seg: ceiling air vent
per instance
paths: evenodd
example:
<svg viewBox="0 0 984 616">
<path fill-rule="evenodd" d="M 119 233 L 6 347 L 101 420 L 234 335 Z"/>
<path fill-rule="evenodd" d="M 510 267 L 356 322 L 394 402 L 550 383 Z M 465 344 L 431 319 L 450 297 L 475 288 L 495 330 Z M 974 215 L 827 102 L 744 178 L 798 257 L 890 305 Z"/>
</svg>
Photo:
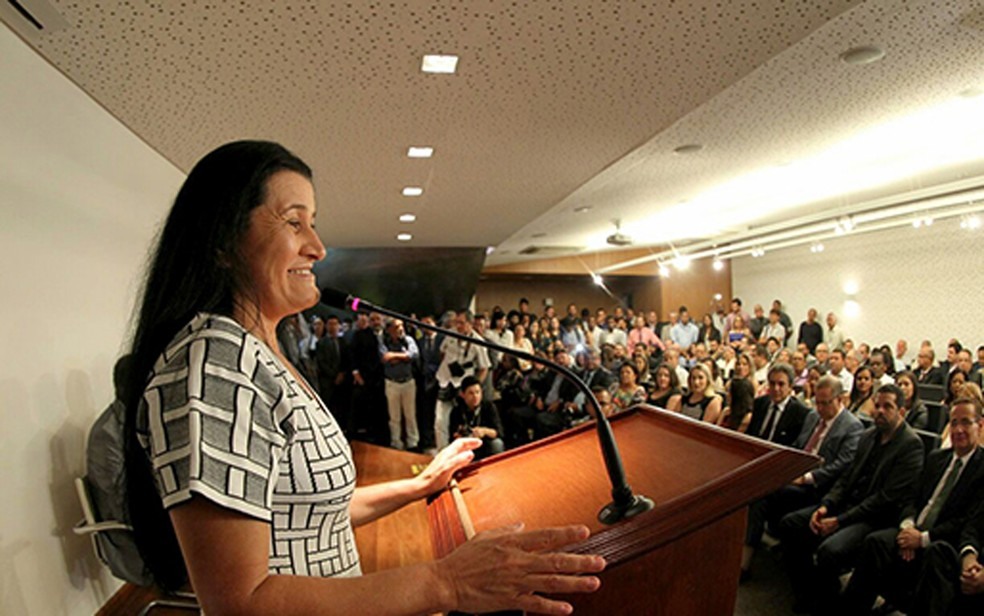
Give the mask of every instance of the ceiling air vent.
<svg viewBox="0 0 984 616">
<path fill-rule="evenodd" d="M 534 246 L 529 246 L 519 251 L 519 254 L 526 255 L 555 256 L 576 253 L 581 251 L 583 247 L 565 246 Z"/>
<path fill-rule="evenodd" d="M 0 0 L 0 18 L 29 43 L 34 44 L 44 35 L 67 28 L 69 24 L 47 0 Z"/>
</svg>

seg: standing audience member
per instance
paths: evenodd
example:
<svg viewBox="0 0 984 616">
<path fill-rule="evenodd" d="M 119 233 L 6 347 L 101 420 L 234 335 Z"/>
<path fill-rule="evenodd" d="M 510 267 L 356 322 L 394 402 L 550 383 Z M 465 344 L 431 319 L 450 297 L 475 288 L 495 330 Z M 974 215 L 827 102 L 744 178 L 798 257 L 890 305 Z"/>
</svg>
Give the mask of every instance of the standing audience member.
<svg viewBox="0 0 984 616">
<path fill-rule="evenodd" d="M 882 387 L 876 395 L 873 412 L 875 425 L 862 434 L 855 457 L 848 471 L 840 477 L 817 507 L 807 507 L 786 515 L 779 524 L 779 535 L 784 547 L 785 568 L 790 576 L 796 601 L 793 609 L 798 612 L 813 611 L 825 614 L 832 613 L 830 604 L 836 601 L 839 594 L 838 576 L 853 566 L 866 536 L 874 531 L 894 525 L 901 511 L 911 503 L 923 461 L 923 451 L 920 439 L 905 422 L 901 405 L 904 394 L 892 384 Z"/>
<path fill-rule="evenodd" d="M 439 449 L 445 447 L 449 441 L 449 425 L 450 413 L 457 398 L 458 388 L 465 377 L 472 376 L 481 384 L 484 380 L 490 366 L 489 358 L 484 348 L 469 341 L 457 339 L 447 336 L 441 345 L 441 361 L 436 374 L 439 389 L 435 409 L 435 439 Z M 472 328 L 473 315 L 468 309 L 457 311 L 453 318 L 454 327 L 461 335 L 479 338 Z"/>
<path fill-rule="evenodd" d="M 417 343 L 420 356 L 418 365 L 417 382 L 417 390 L 418 394 L 417 407 L 418 431 L 420 435 L 420 446 L 426 450 L 436 446 L 434 429 L 435 421 L 435 410 L 439 388 L 436 375 L 441 362 L 441 354 L 440 347 L 443 339 L 433 331 L 421 328 L 420 337 Z M 429 325 L 435 325 L 435 320 L 433 316 L 427 315 L 420 320 Z"/>
<path fill-rule="evenodd" d="M 780 311 L 774 308 L 769 313 L 768 320 L 762 329 L 758 341 L 764 344 L 770 339 L 776 339 L 777 346 L 781 346 L 786 337 L 787 330 L 780 321 Z"/>
<path fill-rule="evenodd" d="M 823 342 L 824 334 L 822 325 L 816 321 L 817 313 L 816 309 L 810 308 L 807 313 L 806 320 L 800 324 L 797 343 L 806 344 L 810 354 L 814 353 L 817 346 Z"/>
<path fill-rule="evenodd" d="M 768 323 L 768 318 L 764 314 L 764 309 L 760 304 L 756 304 L 753 308 L 754 317 L 748 322 L 748 326 L 752 334 L 752 339 L 755 341 L 761 341 L 762 332 Z"/>
<path fill-rule="evenodd" d="M 638 315 L 633 322 L 633 329 L 628 333 L 627 340 L 627 350 L 630 355 L 634 354 L 637 345 L 642 343 L 652 348 L 658 348 L 662 353 L 666 347 L 653 330 L 646 326 L 644 317 Z"/>
<path fill-rule="evenodd" d="M 533 344 L 527 336 L 525 327 L 521 324 L 517 324 L 515 328 L 510 346 L 517 350 L 522 351 L 531 355 L 534 354 Z M 530 372 L 532 366 L 531 361 L 526 359 L 517 357 L 518 367 L 524 373 Z"/>
<path fill-rule="evenodd" d="M 679 310 L 679 322 L 671 328 L 670 335 L 672 340 L 679 348 L 681 352 L 686 352 L 694 344 L 699 340 L 699 329 L 690 319 L 689 312 L 685 306 L 681 306 Z"/>
<path fill-rule="evenodd" d="M 707 313 L 702 318 L 702 322 L 699 329 L 698 340 L 709 346 L 712 341 L 721 342 L 721 332 L 716 328 L 711 314 Z"/>
<path fill-rule="evenodd" d="M 368 319 L 368 327 L 356 331 L 353 336 L 351 346 L 353 390 L 351 407 L 352 411 L 353 436 L 364 435 L 371 442 L 383 446 L 389 444 L 387 403 L 384 391 L 383 366 L 380 359 L 379 347 L 383 339 L 383 316 L 376 312 L 370 312 Z"/>
<path fill-rule="evenodd" d="M 415 341 L 405 333 L 403 321 L 399 319 L 390 319 L 386 324 L 386 334 L 378 347 L 384 372 L 385 384 L 385 393 L 388 405 L 390 446 L 396 449 L 404 449 L 403 428 L 406 428 L 406 449 L 417 450 L 419 443 L 416 410 L 416 385 L 413 374 L 413 364 L 419 359 L 419 352 Z"/>
<path fill-rule="evenodd" d="M 846 340 L 843 331 L 838 325 L 838 321 L 836 316 L 833 312 L 829 312 L 826 317 L 827 329 L 824 334 L 824 341 L 830 350 L 838 349 L 838 348 L 846 350 L 845 345 Z"/>
<path fill-rule="evenodd" d="M 746 324 L 747 323 L 742 316 L 736 316 L 728 333 L 726 342 L 730 346 L 738 353 L 742 353 L 747 344 L 755 340 L 754 336 Z"/>
<path fill-rule="evenodd" d="M 727 339 L 730 332 L 735 330 L 734 320 L 740 317 L 745 324 L 749 321 L 749 316 L 746 312 L 742 310 L 742 300 L 736 297 L 731 300 L 729 312 L 725 319 L 723 334 L 723 338 Z"/>
<path fill-rule="evenodd" d="M 336 390 L 343 385 L 345 378 L 343 363 L 344 352 L 340 336 L 340 323 L 337 316 L 331 314 L 325 321 L 325 333 L 317 342 L 314 354 L 318 377 L 319 392 L 323 400 L 335 415 L 339 423 L 346 432 L 349 430 L 347 405 L 341 403 L 343 396 L 336 394 Z"/>
</svg>

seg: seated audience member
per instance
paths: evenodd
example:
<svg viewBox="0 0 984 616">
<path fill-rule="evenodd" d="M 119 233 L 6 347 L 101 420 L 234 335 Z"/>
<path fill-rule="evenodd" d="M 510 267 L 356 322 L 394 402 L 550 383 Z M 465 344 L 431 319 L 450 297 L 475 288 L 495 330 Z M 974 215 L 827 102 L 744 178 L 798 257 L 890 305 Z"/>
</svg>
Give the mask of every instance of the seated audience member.
<svg viewBox="0 0 984 616">
<path fill-rule="evenodd" d="M 560 340 L 569 353 L 575 353 L 586 346 L 586 338 L 580 320 L 575 317 L 567 316 L 561 322 L 561 333 Z"/>
<path fill-rule="evenodd" d="M 623 328 L 618 327 L 619 322 L 615 317 L 610 315 L 606 320 L 606 331 L 599 344 L 609 344 L 613 346 L 627 344 L 627 335 Z"/>
<path fill-rule="evenodd" d="M 736 315 L 733 320 L 733 324 L 727 335 L 727 344 L 739 352 L 743 349 L 747 341 L 754 341 L 755 339 L 751 331 L 747 326 L 745 319 L 741 315 Z"/>
<path fill-rule="evenodd" d="M 633 364 L 636 368 L 639 375 L 638 379 L 638 383 L 647 391 L 651 390 L 653 386 L 653 378 L 650 372 L 650 362 L 645 352 L 637 351 L 633 356 Z"/>
<path fill-rule="evenodd" d="M 959 353 L 963 348 L 961 343 L 955 339 L 951 339 L 948 341 L 946 359 L 940 362 L 940 369 L 945 381 L 947 375 L 958 367 L 957 357 Z"/>
<path fill-rule="evenodd" d="M 984 484 L 984 452 L 979 448 L 982 423 L 981 406 L 974 399 L 962 398 L 952 406 L 950 424 L 954 447 L 932 451 L 928 456 L 918 484 L 915 501 L 904 509 L 897 527 L 874 532 L 865 539 L 858 561 L 844 596 L 844 603 L 850 614 L 867 614 L 879 593 L 893 606 L 909 612 L 910 608 L 910 594 L 923 574 L 926 549 L 937 543 L 936 549 L 945 549 L 940 543 L 948 544 L 948 552 L 959 547 L 961 533 L 975 507 L 980 503 Z"/>
<path fill-rule="evenodd" d="M 873 374 L 871 369 L 867 367 L 863 367 L 858 369 L 854 376 L 854 386 L 851 391 L 848 406 L 848 410 L 853 414 L 862 418 L 869 419 L 873 416 L 874 399 L 873 394 L 875 391 Z"/>
<path fill-rule="evenodd" d="M 939 369 L 933 365 L 935 360 L 935 351 L 930 347 L 922 347 L 918 353 L 915 371 L 917 380 L 920 384 L 943 385 L 943 375 Z"/>
<path fill-rule="evenodd" d="M 711 353 L 717 364 L 723 380 L 727 383 L 732 378 L 735 368 L 737 356 L 733 348 L 729 346 L 722 345 L 716 350 Z"/>
<path fill-rule="evenodd" d="M 973 383 L 965 383 L 957 390 L 955 399 L 966 398 L 976 399 L 984 406 L 984 394 L 979 386 Z M 941 448 L 947 448 L 951 447 L 950 432 L 950 425 L 948 421 L 944 427 L 941 437 Z"/>
<path fill-rule="evenodd" d="M 791 336 L 793 324 L 791 318 L 785 311 L 781 300 L 776 299 L 772 301 L 771 309 L 779 311 L 780 322 L 784 327 L 786 331 L 786 335 L 782 342 L 783 346 L 786 344 Z"/>
<path fill-rule="evenodd" d="M 679 412 L 681 407 L 682 394 L 679 384 L 679 379 L 675 370 L 671 367 L 664 363 L 657 368 L 654 378 L 654 387 L 649 396 L 649 403 L 657 407 L 672 411 Z"/>
<path fill-rule="evenodd" d="M 706 356 L 697 361 L 707 367 L 711 374 L 712 378 L 711 387 L 717 392 L 723 395 L 725 391 L 725 386 L 717 365 L 711 357 L 706 357 Z"/>
<path fill-rule="evenodd" d="M 668 315 L 668 322 L 665 323 L 660 327 L 659 336 L 666 344 L 672 341 L 671 333 L 673 328 L 678 324 L 678 316 L 676 312 L 670 312 Z"/>
<path fill-rule="evenodd" d="M 873 410 L 874 426 L 863 432 L 852 464 L 822 499 L 819 507 L 807 507 L 784 516 L 779 525 L 779 535 L 784 547 L 783 558 L 792 583 L 795 598 L 794 611 L 831 614 L 830 603 L 836 601 L 839 588 L 838 576 L 852 567 L 865 537 L 873 531 L 893 526 L 904 508 L 911 503 L 923 461 L 922 441 L 905 422 L 901 405 L 903 394 L 893 383 L 878 390 Z"/>
<path fill-rule="evenodd" d="M 688 387 L 689 393 L 682 400 L 680 413 L 693 419 L 716 424 L 720 416 L 722 404 L 721 398 L 715 391 L 712 384 L 712 375 L 706 365 L 698 364 L 691 369 L 689 376 Z"/>
<path fill-rule="evenodd" d="M 805 344 L 810 354 L 814 353 L 816 348 L 823 340 L 823 329 L 821 324 L 816 321 L 817 312 L 814 308 L 810 308 L 807 313 L 806 320 L 801 323 L 799 329 L 798 344 Z"/>
<path fill-rule="evenodd" d="M 871 351 L 870 346 L 866 343 L 862 342 L 858 347 L 859 359 L 859 365 L 867 365 L 870 359 Z"/>
<path fill-rule="evenodd" d="M 687 383 L 689 378 L 689 374 L 686 368 L 681 365 L 680 351 L 675 348 L 669 348 L 664 354 L 664 363 L 674 370 L 680 383 Z"/>
<path fill-rule="evenodd" d="M 816 408 L 815 396 L 816 392 L 816 386 L 820 379 L 828 373 L 824 370 L 820 365 L 816 364 L 809 367 L 807 371 L 807 378 L 802 391 L 796 397 L 810 409 Z M 846 398 L 842 393 L 842 405 Z"/>
<path fill-rule="evenodd" d="M 795 377 L 793 383 L 794 390 L 798 392 L 802 391 L 806 383 L 808 376 L 808 370 L 806 358 L 801 351 L 797 351 L 791 354 L 790 362 L 794 370 Z"/>
<path fill-rule="evenodd" d="M 705 312 L 699 329 L 698 340 L 709 346 L 714 341 L 721 343 L 721 332 L 715 327 L 713 318 L 711 314 Z"/>
<path fill-rule="evenodd" d="M 822 466 L 804 474 L 768 497 L 750 505 L 742 561 L 742 572 L 748 572 L 754 549 L 758 546 L 767 522 L 772 532 L 776 534 L 780 520 L 789 513 L 807 507 L 816 507 L 822 498 L 853 462 L 863 427 L 857 418 L 843 410 L 841 382 L 833 376 L 826 375 L 818 382 L 816 388 L 816 409 L 808 413 L 793 447 L 822 458 Z"/>
<path fill-rule="evenodd" d="M 884 357 L 885 365 L 885 373 L 892 379 L 892 383 L 896 374 L 895 363 L 891 348 L 886 344 L 879 347 L 879 349 Z"/>
<path fill-rule="evenodd" d="M 735 362 L 735 367 L 732 376 L 732 380 L 739 379 L 743 379 L 748 380 L 757 390 L 758 386 L 754 378 L 754 361 L 751 354 L 747 353 L 742 353 L 737 355 Z"/>
<path fill-rule="evenodd" d="M 772 363 L 784 363 L 791 364 L 792 355 L 788 349 L 779 347 L 779 341 L 774 338 L 770 338 L 767 342 L 767 349 L 770 353 Z"/>
<path fill-rule="evenodd" d="M 636 404 L 643 403 L 646 399 L 646 393 L 644 387 L 638 384 L 638 370 L 634 364 L 626 362 L 622 365 L 619 372 L 619 380 L 612 397 L 612 402 L 618 410 L 624 410 Z"/>
<path fill-rule="evenodd" d="M 534 349 L 532 341 L 526 335 L 526 328 L 521 324 L 517 324 L 511 334 L 512 340 L 511 344 L 504 344 L 504 346 L 510 346 L 515 349 L 530 354 L 534 354 Z M 531 361 L 521 358 L 517 358 L 519 370 L 525 373 L 529 372 L 532 367 Z M 508 340 L 508 337 L 502 335 L 502 338 Z"/>
<path fill-rule="evenodd" d="M 502 436 L 507 448 L 515 447 L 530 442 L 536 409 L 534 405 L 535 395 L 526 376 L 519 370 L 517 358 L 504 354 L 501 359 L 498 376 L 495 383 L 495 387 L 499 395 L 498 407 L 505 431 Z"/>
<path fill-rule="evenodd" d="M 753 378 L 758 388 L 757 394 L 762 396 L 767 389 L 767 381 L 771 357 L 766 347 L 761 344 L 756 344 L 752 351 L 753 366 L 754 370 L 753 374 Z"/>
<path fill-rule="evenodd" d="M 742 310 L 742 300 L 736 297 L 731 300 L 730 309 L 724 320 L 724 324 L 722 332 L 725 339 L 727 339 L 728 334 L 736 328 L 734 323 L 736 318 L 740 317 L 744 323 L 748 322 L 749 318 L 748 314 Z"/>
<path fill-rule="evenodd" d="M 882 385 L 894 383 L 894 378 L 887 372 L 888 364 L 888 359 L 881 350 L 876 350 L 870 354 L 866 365 L 871 369 L 874 383 L 876 389 Z"/>
<path fill-rule="evenodd" d="M 857 373 L 858 368 L 865 364 L 864 357 L 860 351 L 853 348 L 849 350 L 845 348 L 845 367 L 852 375 Z"/>
<path fill-rule="evenodd" d="M 905 418 L 908 424 L 915 429 L 925 429 L 928 424 L 929 417 L 927 408 L 919 397 L 918 381 L 914 373 L 907 371 L 902 371 L 896 375 L 896 383 L 903 392 L 905 396 Z"/>
<path fill-rule="evenodd" d="M 808 411 L 807 407 L 792 395 L 793 370 L 791 366 L 779 363 L 769 369 L 767 377 L 768 394 L 757 398 L 754 404 L 753 415 L 748 428 L 747 434 L 790 447 L 799 434 Z"/>
<path fill-rule="evenodd" d="M 854 381 L 854 376 L 846 367 L 846 358 L 843 349 L 836 349 L 829 354 L 828 363 L 830 374 L 838 378 L 842 383 L 843 391 L 848 395 L 853 391 Z"/>
<path fill-rule="evenodd" d="M 619 409 L 613 404 L 611 392 L 608 388 L 600 386 L 594 386 L 591 390 L 599 404 L 601 410 L 606 417 L 612 416 Z M 591 403 L 587 407 L 589 415 L 586 419 L 592 419 L 596 418 L 596 411 Z"/>
<path fill-rule="evenodd" d="M 819 343 L 814 351 L 815 358 L 817 363 L 826 370 L 830 370 L 829 359 L 830 352 L 831 350 L 826 343 Z M 850 387 L 845 387 L 845 391 L 849 391 Z M 843 361 L 843 350 L 841 354 Z"/>
<path fill-rule="evenodd" d="M 948 406 L 959 396 L 960 389 L 968 380 L 968 374 L 959 368 L 954 368 L 947 376 L 945 391 L 944 404 Z"/>
<path fill-rule="evenodd" d="M 727 405 L 722 411 L 718 424 L 729 429 L 742 433 L 746 432 L 751 421 L 755 394 L 754 385 L 746 378 L 731 379 L 727 392 Z"/>
<path fill-rule="evenodd" d="M 969 348 L 964 348 L 957 353 L 957 365 L 960 370 L 967 374 L 967 381 L 975 383 L 980 386 L 982 385 L 980 373 L 975 371 L 972 355 Z"/>
<path fill-rule="evenodd" d="M 451 413 L 449 425 L 451 433 L 455 438 L 473 437 L 482 439 L 482 445 L 474 451 L 476 459 L 481 459 L 504 451 L 504 429 L 498 411 L 493 403 L 483 399 L 481 382 L 476 378 L 470 375 L 463 379 Z"/>
<path fill-rule="evenodd" d="M 908 348 L 907 340 L 899 339 L 896 344 L 894 357 L 893 360 L 896 374 L 905 371 L 909 370 L 909 363 L 907 358 Z"/>
</svg>

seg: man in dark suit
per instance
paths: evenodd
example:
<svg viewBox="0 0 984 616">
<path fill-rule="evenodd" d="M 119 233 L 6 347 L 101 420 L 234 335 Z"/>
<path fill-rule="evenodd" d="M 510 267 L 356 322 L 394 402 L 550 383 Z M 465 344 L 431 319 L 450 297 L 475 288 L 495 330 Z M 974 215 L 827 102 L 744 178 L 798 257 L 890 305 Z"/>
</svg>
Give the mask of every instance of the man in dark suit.
<svg viewBox="0 0 984 616">
<path fill-rule="evenodd" d="M 325 322 L 325 335 L 318 340 L 315 351 L 315 361 L 318 378 L 318 387 L 321 398 L 329 407 L 338 420 L 344 431 L 348 429 L 346 409 L 342 409 L 336 400 L 336 389 L 344 382 L 345 374 L 342 366 L 343 348 L 343 341 L 339 338 L 340 324 L 338 316 L 330 315 Z"/>
<path fill-rule="evenodd" d="M 933 366 L 935 358 L 935 352 L 930 347 L 922 347 L 917 356 L 917 365 L 915 371 L 918 383 L 921 384 L 943 385 L 943 375 L 939 369 Z"/>
<path fill-rule="evenodd" d="M 782 445 L 791 446 L 800 433 L 805 418 L 809 410 L 806 406 L 792 395 L 792 386 L 795 376 L 791 365 L 779 362 L 773 365 L 768 371 L 768 395 L 757 398 L 754 403 L 752 418 L 746 433 Z"/>
<path fill-rule="evenodd" d="M 383 321 L 381 313 L 372 312 L 369 316 L 368 327 L 357 330 L 352 337 L 350 350 L 353 385 L 351 421 L 355 427 L 353 436 L 364 434 L 368 441 L 386 447 L 389 443 L 388 415 L 383 387 L 383 366 L 380 358 L 379 347 L 383 334 Z"/>
<path fill-rule="evenodd" d="M 844 603 L 852 613 L 864 614 L 870 609 L 877 595 L 881 594 L 893 605 L 909 611 L 909 593 L 920 576 L 925 548 L 936 542 L 945 542 L 955 547 L 974 507 L 980 501 L 984 478 L 984 452 L 978 447 L 982 425 L 980 408 L 968 401 L 951 408 L 950 431 L 953 448 L 933 451 L 929 454 L 919 482 L 916 501 L 904 510 L 898 527 L 875 532 L 865 539 L 859 559 L 844 597 Z"/>
<path fill-rule="evenodd" d="M 872 415 L 874 426 L 862 434 L 855 458 L 847 472 L 838 479 L 817 508 L 807 507 L 786 515 L 779 524 L 779 534 L 784 547 L 784 558 L 796 598 L 793 611 L 803 613 L 818 609 L 820 613 L 829 613 L 829 603 L 838 596 L 838 576 L 852 566 L 865 537 L 871 532 L 894 525 L 900 513 L 913 499 L 917 480 L 923 464 L 923 450 L 921 440 L 904 420 L 904 395 L 895 384 L 886 384 L 877 391 Z"/>
<path fill-rule="evenodd" d="M 824 375 L 816 385 L 816 410 L 809 411 L 793 447 L 821 457 L 823 461 L 820 467 L 796 479 L 791 483 L 764 499 L 751 504 L 749 508 L 746 538 L 742 559 L 742 575 L 748 575 L 754 550 L 759 544 L 767 521 L 770 529 L 775 533 L 780 520 L 788 513 L 809 506 L 816 506 L 837 479 L 847 470 L 854 458 L 863 426 L 855 416 L 843 409 L 843 392 L 841 381 L 833 375 Z"/>
</svg>

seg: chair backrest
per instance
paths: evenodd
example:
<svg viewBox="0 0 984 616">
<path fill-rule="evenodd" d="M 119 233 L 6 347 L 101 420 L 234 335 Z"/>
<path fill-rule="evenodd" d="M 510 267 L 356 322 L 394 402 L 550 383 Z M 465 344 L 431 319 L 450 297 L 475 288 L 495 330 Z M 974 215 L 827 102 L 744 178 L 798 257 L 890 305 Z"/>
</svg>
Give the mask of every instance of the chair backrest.
<svg viewBox="0 0 984 616">
<path fill-rule="evenodd" d="M 928 419 L 926 429 L 937 434 L 941 434 L 945 426 L 949 419 L 948 409 L 944 404 L 937 402 L 924 401 L 927 412 Z"/>
<path fill-rule="evenodd" d="M 939 448 L 941 443 L 941 438 L 940 434 L 928 431 L 926 430 L 916 429 L 914 430 L 923 442 L 924 452 L 926 458 L 933 451 Z"/>
<path fill-rule="evenodd" d="M 932 384 L 919 384 L 919 398 L 928 403 L 930 402 L 939 403 L 943 401 L 945 397 L 944 387 L 942 385 Z"/>
</svg>

